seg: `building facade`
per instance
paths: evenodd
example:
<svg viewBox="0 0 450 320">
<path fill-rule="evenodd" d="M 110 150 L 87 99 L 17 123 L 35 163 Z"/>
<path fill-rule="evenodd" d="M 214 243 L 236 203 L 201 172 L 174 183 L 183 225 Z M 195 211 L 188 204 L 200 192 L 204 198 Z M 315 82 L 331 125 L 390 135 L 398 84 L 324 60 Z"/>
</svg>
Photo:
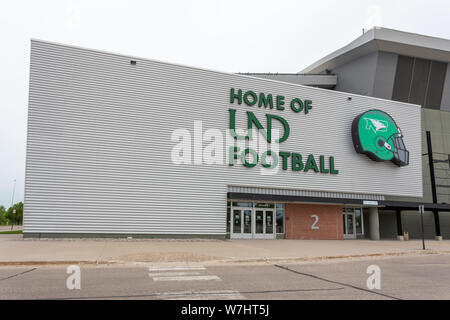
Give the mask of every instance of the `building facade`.
<svg viewBox="0 0 450 320">
<path fill-rule="evenodd" d="M 422 105 L 422 114 L 423 186 L 424 196 L 420 198 L 386 196 L 392 203 L 379 207 L 379 215 L 380 237 L 385 238 L 395 238 L 407 232 L 410 238 L 420 238 L 422 232 L 420 218 L 417 207 L 420 204 L 428 204 L 424 217 L 425 237 L 431 239 L 438 237 L 450 238 L 450 217 L 447 206 L 450 202 L 450 166 L 449 162 L 450 146 L 450 113 L 450 40 L 403 32 L 384 28 L 374 27 L 346 46 L 332 53 L 296 74 L 295 79 L 305 85 L 320 86 L 320 76 L 324 77 L 324 88 L 374 97 Z M 434 198 L 430 172 L 430 160 L 428 156 L 427 130 L 430 134 L 435 190 Z M 263 76 L 282 81 L 292 81 L 293 76 L 285 75 L 267 74 Z M 313 84 L 303 75 L 316 76 L 316 82 Z M 336 77 L 335 85 L 330 89 L 330 77 Z M 363 210 L 366 217 L 368 215 L 367 210 Z"/>
<path fill-rule="evenodd" d="M 438 229 L 445 238 L 450 226 L 443 191 L 435 202 L 430 192 L 425 132 L 432 130 L 433 154 L 443 156 L 446 151 L 446 110 L 450 93 L 448 65 L 448 40 L 439 40 L 436 48 L 416 34 L 410 49 L 397 30 L 374 29 L 344 48 L 321 60 L 299 74 L 232 74 L 183 66 L 36 40 L 31 43 L 31 59 L 24 220 L 24 236 L 124 236 L 147 237 L 207 237 L 249 239 L 297 239 L 394 238 L 406 231 L 414 238 L 419 227 L 417 205 L 423 204 L 433 212 L 425 214 L 427 236 L 434 237 Z"/>
</svg>

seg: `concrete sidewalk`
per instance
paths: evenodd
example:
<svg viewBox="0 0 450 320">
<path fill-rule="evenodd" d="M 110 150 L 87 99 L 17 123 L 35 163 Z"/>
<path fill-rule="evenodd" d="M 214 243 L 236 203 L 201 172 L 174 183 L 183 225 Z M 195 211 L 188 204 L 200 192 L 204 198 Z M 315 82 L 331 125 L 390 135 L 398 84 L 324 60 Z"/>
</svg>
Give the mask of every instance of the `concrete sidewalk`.
<svg viewBox="0 0 450 320">
<path fill-rule="evenodd" d="M 131 264 L 140 263 L 159 264 L 186 263 L 217 264 L 242 263 L 264 263 L 314 261 L 328 259 L 335 259 L 373 257 L 397 255 L 416 255 L 434 253 L 450 253 L 450 240 L 439 241 L 431 240 L 426 241 L 427 251 L 422 251 L 422 242 L 418 240 L 403 241 L 387 240 L 378 241 L 362 240 L 243 240 L 165 239 L 23 239 L 21 235 L 0 235 L 0 265 L 85 263 L 86 264 Z"/>
</svg>

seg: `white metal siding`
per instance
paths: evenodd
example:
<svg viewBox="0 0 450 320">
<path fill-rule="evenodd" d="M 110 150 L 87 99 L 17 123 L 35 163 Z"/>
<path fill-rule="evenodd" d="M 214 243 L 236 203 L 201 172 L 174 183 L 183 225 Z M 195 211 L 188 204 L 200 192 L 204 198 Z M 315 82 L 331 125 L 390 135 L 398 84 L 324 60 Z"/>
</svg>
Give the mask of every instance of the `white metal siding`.
<svg viewBox="0 0 450 320">
<path fill-rule="evenodd" d="M 261 194 L 270 195 L 283 195 L 288 196 L 311 197 L 329 198 L 346 199 L 375 200 L 380 201 L 385 199 L 384 195 L 364 194 L 353 193 L 331 192 L 302 190 L 279 188 L 265 188 L 257 187 L 235 186 L 228 186 L 228 192 L 239 193 Z"/>
<path fill-rule="evenodd" d="M 137 66 L 130 65 L 130 57 L 39 41 L 32 41 L 31 59 L 25 197 L 24 232 L 191 234 L 225 234 L 225 209 L 227 186 L 233 184 L 254 187 L 277 188 L 331 192 L 413 196 L 422 197 L 420 110 L 417 106 L 358 96 L 347 102 L 348 94 L 261 79 L 170 64 L 137 58 Z M 203 120 L 203 131 L 209 128 L 226 129 L 229 123 L 228 112 L 229 107 L 237 109 L 237 116 L 242 123 L 246 110 L 252 110 L 261 120 L 267 112 L 285 117 L 291 127 L 291 136 L 282 145 L 282 151 L 334 155 L 339 175 L 281 171 L 275 176 L 260 175 L 260 166 L 253 168 L 223 165 L 173 165 L 170 160 L 171 151 L 175 143 L 171 141 L 172 129 L 186 128 L 193 132 L 193 120 Z M 376 163 L 364 156 L 356 154 L 352 145 L 350 129 L 353 118 L 360 113 L 373 108 L 380 108 L 392 115 L 405 135 L 405 143 L 410 152 L 410 166 L 399 168 L 390 163 Z M 230 88 L 284 95 L 286 99 L 286 111 L 266 110 L 229 104 Z M 309 115 L 292 113 L 287 102 L 294 97 L 313 100 L 313 109 Z"/>
</svg>

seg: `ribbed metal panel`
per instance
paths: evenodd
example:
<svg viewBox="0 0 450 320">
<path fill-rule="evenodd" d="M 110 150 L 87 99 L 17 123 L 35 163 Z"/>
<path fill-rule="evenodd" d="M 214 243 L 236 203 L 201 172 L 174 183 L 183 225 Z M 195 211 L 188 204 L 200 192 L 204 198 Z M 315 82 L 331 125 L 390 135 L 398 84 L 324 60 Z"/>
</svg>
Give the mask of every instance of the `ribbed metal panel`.
<svg viewBox="0 0 450 320">
<path fill-rule="evenodd" d="M 130 57 L 39 41 L 32 41 L 31 56 L 24 222 L 24 232 L 61 233 L 225 234 L 227 186 L 232 184 L 276 189 L 281 188 L 327 192 L 414 196 L 422 196 L 420 109 L 413 105 L 358 96 L 348 101 L 348 94 L 255 78 L 205 70 L 136 58 L 137 66 L 130 65 Z M 260 166 L 253 168 L 223 165 L 175 165 L 170 162 L 171 151 L 175 143 L 171 141 L 172 130 L 183 127 L 193 132 L 193 120 L 203 121 L 203 131 L 212 128 L 224 130 L 228 127 L 229 92 L 231 88 L 284 95 L 287 102 L 294 97 L 313 100 L 313 109 L 309 115 L 292 113 L 287 103 L 285 111 L 270 110 L 270 113 L 285 117 L 291 126 L 291 136 L 282 145 L 283 150 L 335 156 L 339 175 L 281 171 L 276 175 L 261 175 Z M 371 108 L 380 108 L 391 114 L 397 120 L 405 135 L 405 143 L 411 153 L 410 166 L 399 168 L 389 163 L 376 163 L 354 152 L 350 132 L 351 122 L 356 115 Z M 239 123 L 244 123 L 244 116 L 249 107 L 233 105 L 238 111 Z M 263 120 L 267 111 L 254 108 L 255 114 Z"/>
<path fill-rule="evenodd" d="M 230 185 L 228 188 L 228 192 L 239 193 L 261 194 L 282 195 L 290 196 L 330 198 L 349 199 L 374 200 L 385 200 L 384 195 L 364 194 L 350 193 L 332 192 L 316 191 L 302 190 L 279 188 L 265 188 L 257 187 L 235 186 Z"/>
<path fill-rule="evenodd" d="M 274 73 L 276 74 L 266 73 L 248 73 L 244 75 L 273 80 L 291 83 L 310 86 L 315 86 L 323 88 L 332 88 L 336 86 L 337 82 L 337 75 L 323 74 L 296 74 L 298 73 L 290 74 L 282 74 Z"/>
</svg>

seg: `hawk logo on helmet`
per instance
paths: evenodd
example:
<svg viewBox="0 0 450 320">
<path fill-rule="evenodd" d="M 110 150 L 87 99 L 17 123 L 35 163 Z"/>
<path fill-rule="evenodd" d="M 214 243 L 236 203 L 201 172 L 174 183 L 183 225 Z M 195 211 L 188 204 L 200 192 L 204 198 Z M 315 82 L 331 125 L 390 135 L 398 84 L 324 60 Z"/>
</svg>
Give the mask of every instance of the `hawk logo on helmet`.
<svg viewBox="0 0 450 320">
<path fill-rule="evenodd" d="M 367 126 L 366 124 L 366 129 L 371 129 L 375 131 L 375 132 L 379 131 L 384 132 L 387 130 L 388 123 L 386 121 L 369 118 L 364 119 L 366 120 Z"/>
<path fill-rule="evenodd" d="M 378 162 L 385 161 L 391 161 L 399 166 L 405 166 L 409 164 L 409 152 L 406 148 L 403 141 L 403 134 L 391 116 L 383 111 L 374 109 L 367 111 L 359 115 L 353 120 L 352 127 L 352 136 L 353 142 L 356 152 L 367 155 L 371 159 Z"/>
</svg>

